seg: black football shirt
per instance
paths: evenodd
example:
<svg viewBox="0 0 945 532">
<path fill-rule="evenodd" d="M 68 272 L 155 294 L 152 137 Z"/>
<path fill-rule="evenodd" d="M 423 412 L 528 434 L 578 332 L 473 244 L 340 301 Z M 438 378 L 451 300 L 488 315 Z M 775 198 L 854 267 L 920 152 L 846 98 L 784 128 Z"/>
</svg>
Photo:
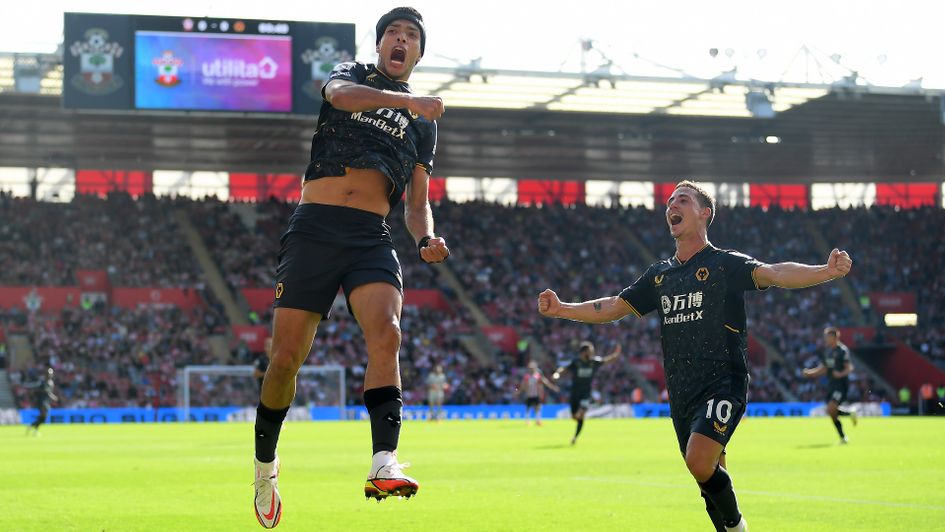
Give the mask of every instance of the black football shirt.
<svg viewBox="0 0 945 532">
<path fill-rule="evenodd" d="M 843 388 L 849 384 L 849 375 L 838 379 L 833 376 L 834 371 L 843 371 L 850 358 L 849 348 L 844 344 L 840 343 L 836 347 L 826 350 L 822 358 L 822 363 L 827 369 L 827 374 L 830 388 Z"/>
<path fill-rule="evenodd" d="M 592 382 L 599 368 L 604 364 L 600 357 L 596 357 L 586 360 L 580 356 L 572 360 L 568 367 L 572 374 L 571 398 L 576 400 L 589 398 L 591 394 Z"/>
<path fill-rule="evenodd" d="M 739 252 L 718 249 L 709 244 L 684 263 L 674 257 L 651 265 L 638 280 L 618 294 L 638 317 L 655 310 L 660 320 L 664 365 L 671 408 L 674 412 L 683 413 L 715 394 L 729 394 L 745 400 L 748 383 L 746 315 L 744 292 L 759 289 L 754 276 L 755 269 L 764 264 Z"/>
<path fill-rule="evenodd" d="M 371 168 L 379 170 L 391 180 L 392 187 L 389 200 L 392 207 L 399 202 L 416 166 L 422 167 L 428 174 L 432 174 L 437 140 L 437 124 L 405 109 L 383 108 L 371 111 L 351 112 L 336 109 L 325 99 L 322 104 L 311 148 L 311 161 L 306 169 L 304 180 L 345 175 L 347 168 Z M 345 80 L 380 90 L 411 93 L 408 83 L 389 78 L 373 65 L 347 61 L 338 65 L 333 69 L 326 84 L 334 80 Z"/>
</svg>

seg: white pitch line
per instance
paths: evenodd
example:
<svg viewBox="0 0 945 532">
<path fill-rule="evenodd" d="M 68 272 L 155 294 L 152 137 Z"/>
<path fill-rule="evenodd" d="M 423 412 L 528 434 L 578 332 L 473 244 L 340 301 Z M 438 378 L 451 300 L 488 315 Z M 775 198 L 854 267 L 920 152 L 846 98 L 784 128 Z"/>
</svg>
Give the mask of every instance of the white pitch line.
<svg viewBox="0 0 945 532">
<path fill-rule="evenodd" d="M 945 511 L 945 506 L 907 503 L 900 503 L 875 500 L 842 498 L 823 496 L 764 491 L 735 488 L 736 494 L 747 494 L 774 497 L 828 502 L 858 504 L 902 508 Z M 649 487 L 692 490 L 696 489 L 694 485 L 684 485 L 637 481 L 625 479 L 590 477 L 574 477 L 574 480 L 610 483 L 628 484 Z"/>
</svg>

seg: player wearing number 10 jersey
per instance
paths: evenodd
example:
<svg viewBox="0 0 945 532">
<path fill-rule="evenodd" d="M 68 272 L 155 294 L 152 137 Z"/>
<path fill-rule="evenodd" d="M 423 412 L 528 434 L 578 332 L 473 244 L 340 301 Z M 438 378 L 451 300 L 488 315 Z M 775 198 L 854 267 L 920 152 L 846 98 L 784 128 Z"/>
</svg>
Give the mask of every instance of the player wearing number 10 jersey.
<svg viewBox="0 0 945 532">
<path fill-rule="evenodd" d="M 743 254 L 716 248 L 707 240 L 707 229 L 715 215 L 714 199 L 703 189 L 689 180 L 678 183 L 667 203 L 665 217 L 677 249 L 675 256 L 651 265 L 639 279 L 616 296 L 570 304 L 561 302 L 551 289 L 539 295 L 538 310 L 545 316 L 595 323 L 611 322 L 632 314 L 639 317 L 653 311 L 658 313 L 671 413 L 680 448 L 690 472 L 700 486 L 710 518 L 717 531 L 744 531 L 748 528 L 738 507 L 731 480 L 725 468 L 724 449 L 745 410 L 749 377 L 746 358 L 747 340 L 744 292 L 776 286 L 787 288 L 801 288 L 829 281 L 847 274 L 853 263 L 845 251 L 833 250 L 826 265 L 807 265 L 792 263 L 765 264 Z"/>
</svg>

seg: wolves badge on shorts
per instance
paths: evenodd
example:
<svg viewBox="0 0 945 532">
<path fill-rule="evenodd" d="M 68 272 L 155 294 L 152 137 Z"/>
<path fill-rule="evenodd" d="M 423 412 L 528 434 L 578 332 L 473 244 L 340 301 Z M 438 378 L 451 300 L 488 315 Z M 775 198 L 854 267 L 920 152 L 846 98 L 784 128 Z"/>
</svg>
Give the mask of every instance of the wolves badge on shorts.
<svg viewBox="0 0 945 532">
<path fill-rule="evenodd" d="M 282 295 L 284 290 L 284 286 L 282 282 L 280 282 L 276 285 L 275 292 L 275 298 L 277 299 L 281 298 Z"/>
</svg>

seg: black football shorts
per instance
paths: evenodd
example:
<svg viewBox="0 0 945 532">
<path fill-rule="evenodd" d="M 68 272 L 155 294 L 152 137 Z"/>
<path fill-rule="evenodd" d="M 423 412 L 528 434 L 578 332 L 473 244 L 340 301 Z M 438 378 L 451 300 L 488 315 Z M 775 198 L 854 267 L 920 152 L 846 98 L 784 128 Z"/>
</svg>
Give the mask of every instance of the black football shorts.
<svg viewBox="0 0 945 532">
<path fill-rule="evenodd" d="M 703 401 L 695 403 L 686 411 L 678 414 L 674 412 L 671 414 L 681 453 L 685 455 L 689 438 L 692 433 L 698 433 L 706 436 L 720 443 L 724 448 L 729 441 L 745 411 L 745 400 L 729 394 L 717 394 L 709 397 Z"/>
<path fill-rule="evenodd" d="M 390 229 L 382 216 L 371 212 L 351 208 L 309 203 L 298 206 L 290 220 L 289 228 L 282 237 L 276 276 L 275 307 L 300 309 L 319 313 L 327 319 L 339 289 L 343 289 L 347 299 L 356 287 L 381 281 L 390 284 L 403 293 L 402 271 L 390 234 Z"/>
</svg>

